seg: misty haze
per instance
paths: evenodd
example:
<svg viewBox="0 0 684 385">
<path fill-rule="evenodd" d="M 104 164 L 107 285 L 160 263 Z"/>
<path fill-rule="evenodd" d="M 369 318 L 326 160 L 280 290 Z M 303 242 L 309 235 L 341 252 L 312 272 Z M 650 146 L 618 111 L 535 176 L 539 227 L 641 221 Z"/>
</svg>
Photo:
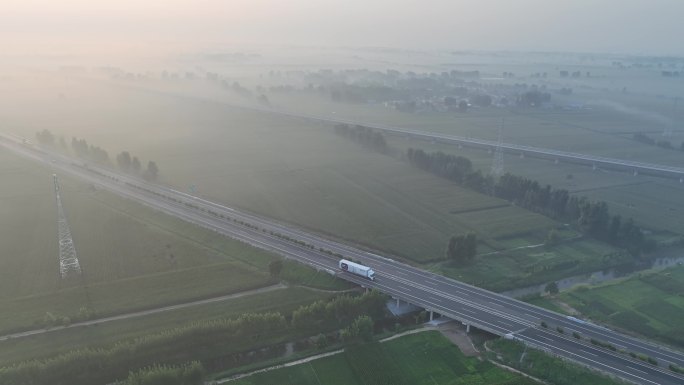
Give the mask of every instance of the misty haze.
<svg viewBox="0 0 684 385">
<path fill-rule="evenodd" d="M 5 0 L 0 10 L 0 370 L 0 385 L 383 385 L 684 384 L 684 89 L 683 2 L 673 0 L 431 1 L 165 1 Z"/>
</svg>

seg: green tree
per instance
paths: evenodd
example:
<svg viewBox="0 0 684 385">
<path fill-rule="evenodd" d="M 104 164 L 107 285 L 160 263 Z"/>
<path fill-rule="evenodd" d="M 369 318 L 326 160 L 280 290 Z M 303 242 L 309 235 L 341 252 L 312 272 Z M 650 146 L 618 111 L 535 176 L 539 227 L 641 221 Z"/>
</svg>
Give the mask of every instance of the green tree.
<svg viewBox="0 0 684 385">
<path fill-rule="evenodd" d="M 371 341 L 373 337 L 373 333 L 374 323 L 371 317 L 363 315 L 357 318 L 354 322 L 358 331 L 358 335 L 362 340 L 367 342 Z"/>
<path fill-rule="evenodd" d="M 559 293 L 559 288 L 556 282 L 551 282 L 546 285 L 545 290 L 548 293 L 552 295 L 555 295 Z"/>
</svg>

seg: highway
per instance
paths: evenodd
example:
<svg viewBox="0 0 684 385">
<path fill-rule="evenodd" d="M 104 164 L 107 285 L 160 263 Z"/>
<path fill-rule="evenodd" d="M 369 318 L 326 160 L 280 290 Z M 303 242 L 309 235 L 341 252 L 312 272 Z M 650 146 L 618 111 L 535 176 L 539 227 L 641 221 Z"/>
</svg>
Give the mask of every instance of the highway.
<svg viewBox="0 0 684 385">
<path fill-rule="evenodd" d="M 617 376 L 638 384 L 684 384 L 684 376 L 671 372 L 667 367 L 670 362 L 684 367 L 684 353 L 675 351 L 592 324 L 569 319 L 562 315 L 507 297 L 413 267 L 352 245 L 344 244 L 304 230 L 202 199 L 185 193 L 92 165 L 86 168 L 79 161 L 22 144 L 19 137 L 0 135 L 0 147 L 48 165 L 57 173 L 76 177 L 127 198 L 216 232 L 309 265 L 369 288 L 375 288 L 392 296 L 479 328 L 499 335 L 517 339 L 527 344 Z M 337 270 L 339 258 L 331 253 L 336 253 L 371 266 L 376 272 L 378 278 L 374 282 Z M 657 360 L 659 365 L 655 366 L 623 354 L 594 346 L 587 342 L 591 338 L 612 344 L 618 348 L 646 355 Z M 582 334 L 582 342 L 572 337 L 572 331 Z M 284 236 L 301 241 L 303 245 L 284 238 Z M 549 325 L 549 329 L 540 327 L 542 320 Z M 560 325 L 564 330 L 563 335 L 555 330 Z"/>
</svg>

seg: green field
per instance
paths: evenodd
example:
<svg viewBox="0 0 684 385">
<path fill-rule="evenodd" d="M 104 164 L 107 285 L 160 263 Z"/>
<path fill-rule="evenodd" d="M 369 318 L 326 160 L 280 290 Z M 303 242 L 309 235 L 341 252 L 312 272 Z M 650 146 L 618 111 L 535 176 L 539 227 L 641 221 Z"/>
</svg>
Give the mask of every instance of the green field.
<svg viewBox="0 0 684 385">
<path fill-rule="evenodd" d="M 684 325 L 678 321 L 684 319 L 684 268 L 679 266 L 662 271 L 645 273 L 626 280 L 589 288 L 585 287 L 576 289 L 562 294 L 559 299 L 565 302 L 586 316 L 596 321 L 613 325 L 622 329 L 638 333 L 645 336 L 674 344 L 680 347 L 684 346 Z"/>
<path fill-rule="evenodd" d="M 385 343 L 375 343 L 350 347 L 340 354 L 312 361 L 299 365 L 258 374 L 232 382 L 236 385 L 270 385 L 274 384 L 309 385 L 325 384 L 336 385 L 399 385 L 403 384 L 412 385 L 428 384 L 435 385 L 511 385 L 536 384 L 536 382 L 501 369 L 486 361 L 481 361 L 476 358 L 464 356 L 457 347 L 436 331 L 429 331 L 401 337 Z"/>
<path fill-rule="evenodd" d="M 42 327 L 47 311 L 58 318 L 67 317 L 77 322 L 82 308 L 87 308 L 91 318 L 206 298 L 261 287 L 275 282 L 268 274 L 267 264 L 278 257 L 271 254 L 221 236 L 64 176 L 60 178 L 64 206 L 83 273 L 80 279 L 61 280 L 59 274 L 56 209 L 50 170 L 2 151 L 0 155 L 0 175 L 6 183 L 0 185 L 0 302 L 0 330 L 5 333 L 14 330 Z M 288 263 L 281 277 L 293 284 L 304 284 L 322 288 L 337 289 L 349 287 L 330 276 L 305 267 Z"/>
<path fill-rule="evenodd" d="M 476 231 L 484 241 L 524 236 L 532 233 L 545 234 L 553 223 L 546 218 L 515 207 L 506 207 L 506 202 L 462 189 L 454 184 L 410 167 L 398 160 L 371 152 L 355 144 L 331 134 L 331 127 L 262 113 L 237 109 L 206 100 L 107 84 L 85 83 L 58 84 L 54 88 L 62 88 L 72 96 L 61 107 L 45 106 L 45 114 L 17 124 L 16 132 L 32 137 L 45 120 L 58 121 L 51 129 L 57 135 L 81 137 L 114 153 L 125 149 L 145 160 L 154 159 L 160 167 L 160 181 L 209 199 L 392 253 L 418 262 L 442 259 L 448 238 L 457 232 Z M 77 107 L 88 98 L 94 102 L 87 113 Z M 120 99 L 128 101 L 112 110 L 110 104 Z M 523 225 L 511 226 L 518 218 L 524 218 Z M 9 110 L 7 120 L 20 119 Z M 79 122 L 67 125 L 61 121 Z"/>
<path fill-rule="evenodd" d="M 674 180 L 645 176 L 634 176 L 628 173 L 605 170 L 594 170 L 590 167 L 565 163 L 556 164 L 548 160 L 521 158 L 512 154 L 504 154 L 505 171 L 535 180 L 542 184 L 548 184 L 555 188 L 563 188 L 578 196 L 585 196 L 594 200 L 602 200 L 607 202 L 612 213 L 619 214 L 624 218 L 632 218 L 645 228 L 664 235 L 675 233 L 684 234 L 684 221 L 680 220 L 684 203 L 684 185 Z M 440 151 L 470 158 L 475 168 L 487 173 L 491 168 L 493 156 L 486 151 L 424 142 L 409 141 L 405 139 L 389 137 L 389 144 L 405 151 L 408 147 L 421 148 L 427 151 Z"/>
</svg>

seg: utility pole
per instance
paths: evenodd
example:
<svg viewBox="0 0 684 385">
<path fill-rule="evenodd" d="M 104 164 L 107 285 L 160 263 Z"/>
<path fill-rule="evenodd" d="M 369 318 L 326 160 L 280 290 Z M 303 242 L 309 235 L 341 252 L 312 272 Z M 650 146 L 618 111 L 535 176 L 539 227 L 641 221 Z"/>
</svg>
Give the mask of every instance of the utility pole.
<svg viewBox="0 0 684 385">
<path fill-rule="evenodd" d="M 59 251 L 60 273 L 62 279 L 73 273 L 80 275 L 81 273 L 81 268 L 76 253 L 74 244 L 61 201 L 60 190 L 57 175 L 53 173 L 53 178 L 58 216 L 58 229 Z"/>
</svg>

